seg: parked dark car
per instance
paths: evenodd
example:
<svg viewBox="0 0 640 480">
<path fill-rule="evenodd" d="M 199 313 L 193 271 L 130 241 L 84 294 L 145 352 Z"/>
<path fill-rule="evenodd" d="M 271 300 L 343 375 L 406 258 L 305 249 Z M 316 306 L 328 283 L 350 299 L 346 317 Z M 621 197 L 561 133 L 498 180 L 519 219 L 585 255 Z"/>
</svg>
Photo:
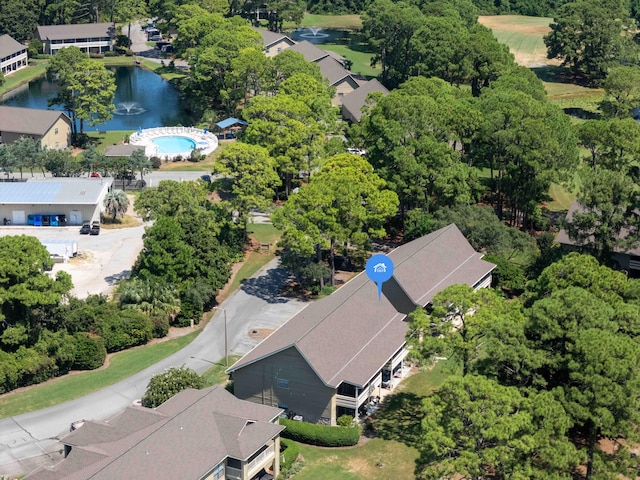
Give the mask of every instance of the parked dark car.
<svg viewBox="0 0 640 480">
<path fill-rule="evenodd" d="M 212 180 L 210 175 L 206 174 L 205 175 L 201 175 L 201 179 L 208 183 L 211 183 Z"/>
<path fill-rule="evenodd" d="M 156 44 L 155 49 L 160 50 L 164 47 L 171 44 L 169 43 L 171 42 L 163 41 L 157 41 Z"/>
<path fill-rule="evenodd" d="M 91 224 L 90 226 L 89 222 L 84 222 L 80 230 L 80 234 L 89 234 L 91 229 Z"/>
<path fill-rule="evenodd" d="M 99 235 L 100 233 L 100 227 L 99 225 L 95 225 L 93 226 L 92 226 L 89 233 L 91 234 L 89 235 Z"/>
<path fill-rule="evenodd" d="M 161 47 L 161 53 L 165 53 L 165 54 L 174 52 L 174 48 L 173 45 L 163 45 L 165 46 Z"/>
</svg>

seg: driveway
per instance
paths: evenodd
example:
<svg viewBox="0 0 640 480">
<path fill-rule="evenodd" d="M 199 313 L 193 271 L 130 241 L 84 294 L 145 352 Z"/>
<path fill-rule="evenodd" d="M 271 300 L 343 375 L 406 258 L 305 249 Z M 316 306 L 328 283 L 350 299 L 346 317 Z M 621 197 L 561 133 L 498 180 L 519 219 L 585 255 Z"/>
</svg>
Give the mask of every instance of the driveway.
<svg viewBox="0 0 640 480">
<path fill-rule="evenodd" d="M 131 49 L 136 55 L 144 57 L 152 61 L 159 63 L 163 61 L 167 63 L 171 61 L 171 57 L 161 54 L 161 52 L 153 47 L 148 46 L 146 33 L 143 31 L 139 22 L 136 22 L 131 25 Z M 177 68 L 188 69 L 188 64 L 185 60 L 174 59 L 174 63 Z M 125 34 L 127 30 L 127 26 L 123 27 L 123 31 Z"/>
<path fill-rule="evenodd" d="M 185 366 L 202 373 L 225 356 L 225 315 L 229 353 L 244 354 L 259 342 L 253 331 L 269 331 L 282 325 L 306 305 L 303 301 L 281 297 L 278 292 L 288 277 L 287 272 L 278 266 L 279 259 L 275 258 L 223 303 L 198 337 L 189 345 L 168 358 L 125 380 L 84 397 L 42 410 L 0 420 L 0 476 L 5 475 L 10 477 L 25 474 L 39 466 L 54 464 L 62 458 L 61 446 L 55 439 L 68 432 L 71 422 L 83 419 L 108 419 L 142 396 L 151 376 L 171 367 Z"/>
</svg>

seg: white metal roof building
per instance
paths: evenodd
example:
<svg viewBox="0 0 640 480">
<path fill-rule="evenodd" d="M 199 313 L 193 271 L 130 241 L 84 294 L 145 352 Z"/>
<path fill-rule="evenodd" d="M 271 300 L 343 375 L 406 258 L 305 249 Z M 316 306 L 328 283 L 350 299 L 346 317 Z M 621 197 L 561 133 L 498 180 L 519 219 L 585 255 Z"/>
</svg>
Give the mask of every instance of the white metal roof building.
<svg viewBox="0 0 640 480">
<path fill-rule="evenodd" d="M 25 182 L 6 182 L 0 183 L 0 218 L 3 224 L 45 226 L 81 225 L 83 221 L 90 221 L 99 220 L 103 207 L 104 199 L 112 183 L 106 179 L 68 178 L 54 179 L 46 178 Z"/>
</svg>

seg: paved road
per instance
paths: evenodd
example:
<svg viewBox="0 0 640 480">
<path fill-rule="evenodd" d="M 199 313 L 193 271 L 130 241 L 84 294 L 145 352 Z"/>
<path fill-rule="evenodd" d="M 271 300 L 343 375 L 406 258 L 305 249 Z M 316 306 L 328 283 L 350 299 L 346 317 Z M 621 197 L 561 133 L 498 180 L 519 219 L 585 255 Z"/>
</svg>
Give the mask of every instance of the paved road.
<svg viewBox="0 0 640 480">
<path fill-rule="evenodd" d="M 166 63 L 170 62 L 171 58 L 161 54 L 161 52 L 153 47 L 150 47 L 146 44 L 147 40 L 146 33 L 142 30 L 139 22 L 134 22 L 131 27 L 131 42 L 132 40 L 131 50 L 136 53 L 136 55 L 144 57 L 157 63 L 161 63 L 163 61 Z M 174 59 L 174 64 L 179 68 L 184 69 L 188 68 L 188 64 L 186 61 Z M 126 27 L 122 29 L 126 32 Z"/>
<path fill-rule="evenodd" d="M 278 267 L 277 257 L 253 277 L 247 280 L 239 290 L 223 303 L 212 319 L 195 341 L 177 353 L 126 380 L 84 397 L 54 407 L 0 420 L 0 475 L 11 477 L 27 473 L 40 465 L 53 464 L 61 459 L 60 444 L 54 439 L 67 432 L 71 422 L 83 419 L 107 419 L 141 397 L 151 376 L 168 368 L 183 365 L 202 373 L 224 357 L 224 322 L 226 310 L 228 344 L 230 353 L 244 354 L 258 342 L 248 334 L 251 330 L 260 328 L 273 329 L 283 324 L 305 306 L 304 302 L 280 297 L 277 292 L 287 277 L 287 272 Z"/>
</svg>

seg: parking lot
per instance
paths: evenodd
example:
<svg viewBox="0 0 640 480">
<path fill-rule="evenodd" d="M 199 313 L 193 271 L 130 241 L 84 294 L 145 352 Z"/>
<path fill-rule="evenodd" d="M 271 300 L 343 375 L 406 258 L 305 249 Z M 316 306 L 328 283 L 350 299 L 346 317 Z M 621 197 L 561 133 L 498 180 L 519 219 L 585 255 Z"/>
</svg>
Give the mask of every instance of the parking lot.
<svg viewBox="0 0 640 480">
<path fill-rule="evenodd" d="M 143 226 L 111 230 L 103 227 L 99 235 L 79 235 L 80 226 L 66 227 L 34 227 L 0 226 L 0 236 L 13 235 L 26 235 L 33 236 L 41 240 L 75 240 L 78 244 L 78 256 L 70 259 L 67 263 L 56 263 L 51 273 L 55 275 L 57 271 L 65 271 L 72 276 L 74 287 L 71 293 L 78 298 L 84 298 L 91 294 L 108 294 L 118 281 L 129 274 L 132 266 L 143 246 L 142 237 L 144 230 Z"/>
</svg>

